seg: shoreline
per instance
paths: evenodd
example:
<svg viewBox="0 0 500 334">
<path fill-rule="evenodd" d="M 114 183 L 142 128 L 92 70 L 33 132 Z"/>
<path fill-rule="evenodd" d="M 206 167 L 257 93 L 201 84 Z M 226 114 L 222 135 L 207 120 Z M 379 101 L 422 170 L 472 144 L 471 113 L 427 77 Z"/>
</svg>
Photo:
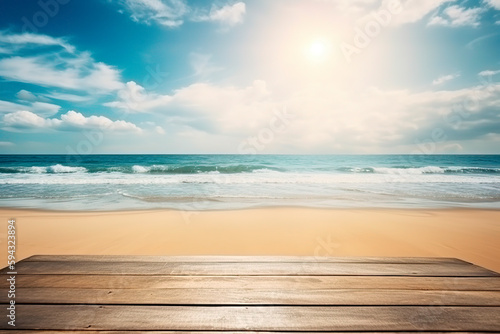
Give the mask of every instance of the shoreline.
<svg viewBox="0 0 500 334">
<path fill-rule="evenodd" d="M 271 205 L 267 206 L 258 206 L 238 208 L 203 209 L 185 209 L 169 207 L 163 208 L 144 208 L 122 209 L 105 209 L 107 210 L 81 209 L 76 210 L 70 209 L 66 210 L 25 207 L 4 207 L 0 206 L 0 215 L 4 211 L 22 211 L 48 213 L 84 213 L 135 213 L 158 212 L 172 211 L 175 212 L 193 212 L 197 213 L 212 212 L 234 212 L 258 210 L 297 209 L 312 210 L 353 211 L 351 210 L 362 211 L 452 211 L 456 210 L 473 211 L 496 211 L 500 212 L 500 207 L 453 206 L 419 207 L 379 207 L 375 206 L 371 207 L 367 206 L 339 207 L 328 207 L 300 205 Z"/>
<path fill-rule="evenodd" d="M 57 211 L 32 209 L 0 208 L 0 239 L 6 246 L 7 219 L 16 218 L 17 260 L 33 255 L 194 255 L 272 255 L 321 256 L 379 256 L 412 257 L 455 257 L 500 272 L 500 210 L 467 208 L 421 209 L 348 208 L 344 209 L 288 207 L 269 207 L 234 210 L 190 211 L 157 209 L 121 211 Z M 0 263 L 7 264 L 6 249 L 0 252 Z"/>
</svg>

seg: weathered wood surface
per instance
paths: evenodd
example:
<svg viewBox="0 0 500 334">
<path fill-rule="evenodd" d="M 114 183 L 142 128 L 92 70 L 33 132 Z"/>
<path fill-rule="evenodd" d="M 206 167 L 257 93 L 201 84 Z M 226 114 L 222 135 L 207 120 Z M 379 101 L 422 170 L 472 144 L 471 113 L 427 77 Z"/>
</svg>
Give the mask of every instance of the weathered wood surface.
<svg viewBox="0 0 500 334">
<path fill-rule="evenodd" d="M 24 288 L 69 288 L 92 289 L 197 289 L 286 289 L 290 290 L 327 289 L 375 289 L 408 290 L 483 291 L 500 291 L 500 277 L 454 277 L 366 276 L 161 276 L 107 275 L 35 275 L 23 274 L 16 277 L 17 286 Z M 8 282 L 0 279 L 0 288 L 8 288 Z"/>
<path fill-rule="evenodd" d="M 415 307 L 401 306 L 353 307 L 302 307 L 298 306 L 244 307 L 176 306 L 132 306 L 50 305 L 19 305 L 17 309 L 18 323 L 16 327 L 20 329 L 83 330 L 161 330 L 194 331 L 198 330 L 245 331 L 461 331 L 494 331 L 499 329 L 500 307 Z M 0 328 L 5 330 L 7 323 L 2 322 Z"/>
<path fill-rule="evenodd" d="M 280 262 L 282 263 L 313 262 L 321 263 L 325 262 L 340 263 L 373 263 L 382 264 L 399 263 L 427 264 L 438 263 L 438 264 L 449 263 L 462 264 L 469 263 L 459 259 L 440 257 L 441 258 L 423 257 L 339 257 L 317 256 L 153 256 L 131 255 L 126 256 L 120 255 L 58 255 L 57 257 L 50 255 L 35 255 L 22 260 L 26 262 L 48 262 L 71 261 L 81 262 L 85 261 L 98 262 L 202 262 L 206 263 L 219 262 Z"/>
<path fill-rule="evenodd" d="M 399 290 L 338 289 L 320 290 L 267 290 L 245 289 L 76 289 L 19 288 L 16 294 L 16 302 L 30 304 L 92 304 L 165 305 L 314 305 L 318 306 L 323 305 L 345 306 L 350 305 L 382 305 L 393 306 L 402 305 L 411 306 L 416 305 L 463 306 L 500 306 L 500 291 L 435 291 Z M 0 296 L 0 303 L 8 303 L 7 294 Z"/>
<path fill-rule="evenodd" d="M 16 283 L 16 331 L 27 334 L 38 333 L 132 333 L 181 334 L 195 331 L 199 334 L 240 334 L 258 331 L 259 334 L 309 332 L 315 333 L 400 332 L 500 332 L 500 275 L 464 261 L 444 258 L 321 258 L 311 257 L 169 257 L 129 256 L 33 256 L 17 264 Z M 5 309 L 9 300 L 6 294 L 0 294 L 0 308 Z M 12 333 L 6 321 L 1 321 L 0 333 Z M 0 284 L 1 289 L 8 288 L 7 280 L 1 279 Z"/>
<path fill-rule="evenodd" d="M 253 275 L 262 276 L 302 276 L 306 275 L 317 276 L 336 276 L 340 275 L 349 276 L 432 276 L 478 277 L 499 276 L 498 274 L 483 268 L 470 264 L 440 263 L 426 264 L 404 263 L 340 263 L 324 262 L 320 263 L 306 262 L 301 263 L 263 262 L 134 262 L 103 262 L 81 261 L 60 261 L 48 262 L 22 261 L 16 267 L 18 274 L 54 274 L 79 275 L 83 274 L 104 275 L 182 275 L 215 276 L 238 275 L 249 276 Z M 6 268 L 1 273 L 7 273 Z"/>
<path fill-rule="evenodd" d="M 279 332 L 261 331 L 257 332 L 247 331 L 184 331 L 147 331 L 143 330 L 139 331 L 129 331 L 125 330 L 113 331 L 92 331 L 86 330 L 82 331 L 64 330 L 44 330 L 42 334 L 185 334 L 189 333 L 202 334 L 247 334 L 251 333 L 266 334 L 287 334 L 308 333 L 306 332 L 293 332 L 285 331 Z M 381 331 L 359 332 L 347 332 L 337 331 L 333 333 L 344 334 L 364 334 L 368 333 L 377 334 L 393 334 L 398 333 L 400 334 L 411 333 L 415 334 L 416 332 L 410 332 L 406 331 L 402 332 L 389 331 L 379 332 Z M 463 332 L 465 331 L 433 331 L 432 334 L 457 334 L 486 333 L 490 334 L 495 333 L 500 333 L 496 331 L 479 332 L 475 331 L 471 332 L 472 331 Z M 40 334 L 42 331 L 32 330 L 20 330 L 20 334 Z M 333 332 L 315 331 L 314 334 L 330 334 Z M 7 334 L 12 334 L 12 331 L 4 330 L 0 330 L 0 334 L 6 333 Z M 419 333 L 427 333 L 425 332 L 417 332 Z"/>
</svg>

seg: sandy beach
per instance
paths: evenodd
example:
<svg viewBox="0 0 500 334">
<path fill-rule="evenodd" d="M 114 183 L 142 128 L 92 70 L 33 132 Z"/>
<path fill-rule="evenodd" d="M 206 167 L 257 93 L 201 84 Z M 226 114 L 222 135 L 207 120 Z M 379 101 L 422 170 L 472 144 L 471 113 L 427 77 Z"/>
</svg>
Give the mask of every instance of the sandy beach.
<svg viewBox="0 0 500 334">
<path fill-rule="evenodd" d="M 16 219 L 17 260 L 36 254 L 159 255 L 287 255 L 336 256 L 455 257 L 500 272 L 500 210 L 454 209 L 427 210 L 393 209 L 361 209 L 353 210 L 294 208 L 262 208 L 245 210 L 192 212 L 171 210 L 116 212 L 65 212 L 11 209 L 1 209 L 1 244 L 6 245 L 7 220 L 11 218 Z M 1 252 L 0 262 L 6 264 L 6 252 Z"/>
</svg>

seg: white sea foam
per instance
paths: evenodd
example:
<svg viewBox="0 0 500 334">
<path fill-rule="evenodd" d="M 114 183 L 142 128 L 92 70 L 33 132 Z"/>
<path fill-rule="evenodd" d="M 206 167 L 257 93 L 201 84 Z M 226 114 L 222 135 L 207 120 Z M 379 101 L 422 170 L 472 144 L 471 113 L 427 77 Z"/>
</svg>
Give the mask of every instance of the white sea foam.
<svg viewBox="0 0 500 334">
<path fill-rule="evenodd" d="M 445 174 L 445 169 L 435 166 L 425 166 L 427 167 L 411 168 L 387 168 L 381 167 L 373 168 L 374 173 L 386 174 L 407 175 L 411 175 L 434 174 Z"/>
<path fill-rule="evenodd" d="M 37 174 L 46 173 L 47 171 L 47 167 L 42 167 L 32 166 L 34 167 L 29 167 L 23 170 L 24 171 L 29 173 L 33 173 Z"/>
<path fill-rule="evenodd" d="M 105 184 L 136 184 L 140 185 L 159 184 L 179 184 L 183 183 L 202 184 L 307 184 L 315 185 L 322 184 L 343 184 L 347 183 L 360 184 L 403 183 L 411 184 L 416 183 L 428 184 L 437 183 L 475 183 L 500 183 L 500 175 L 449 174 L 439 173 L 428 174 L 419 171 L 414 174 L 422 177 L 415 178 L 409 173 L 365 174 L 367 173 L 351 174 L 286 173 L 269 172 L 229 174 L 204 173 L 192 174 L 166 174 L 152 175 L 139 168 L 135 169 L 137 174 L 126 174 L 117 172 L 111 173 L 82 173 L 77 179 L 71 174 L 82 170 L 73 167 L 69 169 L 59 168 L 66 171 L 50 175 L 38 174 L 6 174 L 0 175 L 0 184 Z"/>
<path fill-rule="evenodd" d="M 149 168 L 142 166 L 138 165 L 134 165 L 132 168 L 132 171 L 135 173 L 146 173 L 150 171 L 150 168 Z"/>
<path fill-rule="evenodd" d="M 56 164 L 47 168 L 47 172 L 52 173 L 84 173 L 88 170 L 86 168 L 82 167 L 75 167 L 65 166 L 60 164 Z"/>
</svg>

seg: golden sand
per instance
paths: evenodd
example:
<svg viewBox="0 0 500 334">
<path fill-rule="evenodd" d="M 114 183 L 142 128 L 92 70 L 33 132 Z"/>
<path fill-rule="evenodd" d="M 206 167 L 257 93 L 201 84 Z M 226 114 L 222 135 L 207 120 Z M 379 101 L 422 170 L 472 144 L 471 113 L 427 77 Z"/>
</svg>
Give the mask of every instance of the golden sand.
<svg viewBox="0 0 500 334">
<path fill-rule="evenodd" d="M 500 272 L 500 210 L 453 209 L 433 210 L 393 209 L 356 209 L 262 208 L 245 210 L 189 212 L 171 210 L 116 212 L 59 212 L 12 209 L 0 209 L 0 240 L 5 250 L 0 252 L 1 267 L 6 266 L 7 246 L 7 222 L 11 217 L 16 219 L 17 258 L 21 259 L 36 254 L 183 255 L 288 255 L 341 256 L 454 257 Z"/>
</svg>

